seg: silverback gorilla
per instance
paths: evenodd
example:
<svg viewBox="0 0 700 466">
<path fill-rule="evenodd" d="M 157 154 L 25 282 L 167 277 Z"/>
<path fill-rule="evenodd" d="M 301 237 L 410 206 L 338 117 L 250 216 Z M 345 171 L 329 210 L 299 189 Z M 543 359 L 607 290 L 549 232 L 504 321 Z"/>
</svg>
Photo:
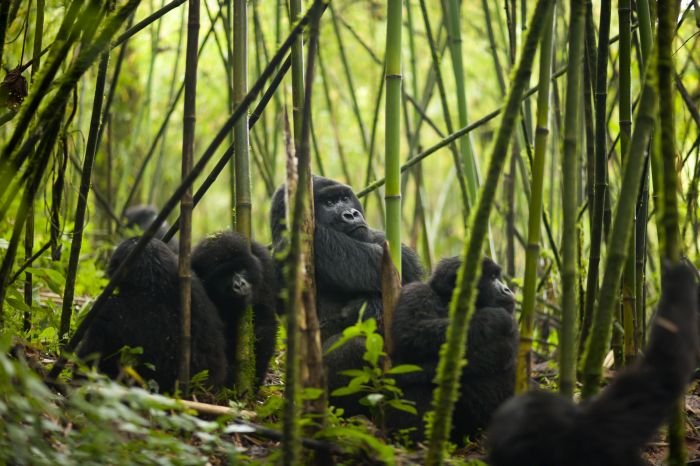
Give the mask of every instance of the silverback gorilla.
<svg viewBox="0 0 700 466">
<path fill-rule="evenodd" d="M 253 313 L 255 364 L 256 383 L 261 384 L 266 376 L 269 363 L 275 348 L 278 325 L 275 308 L 277 290 L 276 279 L 273 261 L 267 249 L 253 240 L 249 247 L 247 239 L 237 232 L 227 231 L 213 235 L 201 241 L 193 251 L 192 260 L 192 268 L 200 278 L 209 296 L 219 310 L 219 314 L 224 323 L 224 330 L 226 341 L 226 355 L 229 359 L 227 384 L 233 383 L 235 347 L 239 339 L 238 333 L 241 319 L 248 305 L 252 305 Z"/>
<path fill-rule="evenodd" d="M 315 214 L 314 252 L 317 293 L 317 307 L 323 341 L 356 323 L 362 304 L 367 303 L 364 316 L 381 319 L 382 313 L 381 284 L 381 273 L 382 245 L 385 239 L 384 233 L 370 228 L 366 222 L 361 204 L 350 187 L 327 178 L 313 176 L 313 187 Z M 273 196 L 270 218 L 274 248 L 279 251 L 284 243 L 285 193 L 282 185 Z M 423 271 L 415 251 L 402 244 L 402 283 L 408 283 L 421 279 Z"/>
<path fill-rule="evenodd" d="M 112 378 L 117 378 L 121 375 L 120 349 L 125 346 L 143 348 L 137 369 L 144 378 L 156 380 L 161 391 L 172 391 L 178 376 L 181 333 L 181 310 L 177 269 L 177 256 L 161 241 L 154 238 L 128 268 L 124 278 L 119 281 L 117 290 L 107 301 L 88 330 L 77 352 L 80 358 L 87 360 L 88 356 L 96 354 L 100 356 L 98 368 Z M 192 335 L 191 358 L 192 375 L 207 369 L 210 384 L 216 387 L 223 386 L 226 370 L 224 347 L 223 325 L 197 276 L 192 274 Z M 139 238 L 131 238 L 124 241 L 117 247 L 110 260 L 107 271 L 110 278 L 136 244 Z"/>
<path fill-rule="evenodd" d="M 640 457 L 640 451 L 671 411 L 678 398 L 682 395 L 698 361 L 698 306 L 695 273 L 690 265 L 683 263 L 665 268 L 662 280 L 662 293 L 645 356 L 633 366 L 618 375 L 598 397 L 585 404 L 577 405 L 570 400 L 556 394 L 536 391 L 511 399 L 496 412 L 487 434 L 490 463 L 494 466 L 535 465 L 540 466 L 640 466 L 646 464 Z"/>
<path fill-rule="evenodd" d="M 358 320 L 360 311 L 365 304 L 364 318 L 374 317 L 381 322 L 382 314 L 381 264 L 383 252 L 384 233 L 369 227 L 366 222 L 361 204 L 350 187 L 327 178 L 314 175 L 313 186 L 315 217 L 314 254 L 317 295 L 317 309 L 325 352 L 346 327 L 354 325 Z M 324 356 L 329 392 L 346 384 L 349 379 L 339 373 L 344 370 L 360 368 L 363 363 L 364 342 L 360 339 L 354 339 L 336 350 Z M 284 247 L 285 191 L 282 185 L 273 196 L 270 218 L 274 247 L 277 252 Z M 421 280 L 424 271 L 415 252 L 402 244 L 402 284 Z M 366 412 L 366 408 L 359 406 L 357 397 L 335 397 L 331 403 L 342 408 L 347 416 Z"/>
<path fill-rule="evenodd" d="M 514 391 L 518 330 L 513 316 L 515 300 L 512 292 L 501 280 L 501 268 L 490 259 L 484 257 L 477 291 L 476 310 L 470 322 L 467 340 L 467 365 L 463 368 L 460 383 L 460 394 L 455 407 L 451 433 L 452 441 L 459 443 L 486 427 L 493 413 Z M 456 282 L 456 278 L 461 262 L 459 256 L 441 260 L 428 283 L 412 283 L 403 288 L 396 307 L 392 329 L 394 348 L 391 355 L 393 364 L 412 364 L 421 366 L 424 371 L 397 376 L 397 383 L 403 390 L 405 399 L 416 402 L 417 416 L 394 409 L 387 414 L 389 427 L 393 430 L 416 428 L 409 436 L 415 440 L 423 438 L 422 417 L 431 407 L 440 347 L 444 343 L 449 322 L 448 307 Z"/>
</svg>

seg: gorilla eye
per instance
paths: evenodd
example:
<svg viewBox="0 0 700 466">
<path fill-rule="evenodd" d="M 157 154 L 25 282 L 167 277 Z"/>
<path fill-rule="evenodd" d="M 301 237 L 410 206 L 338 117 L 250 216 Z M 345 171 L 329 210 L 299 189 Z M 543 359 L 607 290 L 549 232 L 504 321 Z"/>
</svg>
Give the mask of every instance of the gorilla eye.
<svg viewBox="0 0 700 466">
<path fill-rule="evenodd" d="M 325 205 L 329 207 L 333 206 L 334 202 L 332 199 L 328 199 L 325 201 Z"/>
<path fill-rule="evenodd" d="M 342 201 L 345 202 L 349 202 L 350 199 L 349 196 L 346 195 L 342 197 Z"/>
</svg>

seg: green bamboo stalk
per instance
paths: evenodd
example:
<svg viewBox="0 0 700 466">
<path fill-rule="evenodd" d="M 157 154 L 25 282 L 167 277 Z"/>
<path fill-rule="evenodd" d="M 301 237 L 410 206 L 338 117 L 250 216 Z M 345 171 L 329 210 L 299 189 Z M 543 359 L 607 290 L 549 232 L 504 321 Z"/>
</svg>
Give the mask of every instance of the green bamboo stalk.
<svg viewBox="0 0 700 466">
<path fill-rule="evenodd" d="M 82 169 L 79 193 L 74 222 L 74 231 L 72 239 L 68 266 L 66 274 L 67 278 L 64 290 L 62 310 L 59 328 L 59 340 L 63 339 L 67 334 L 70 328 L 70 323 L 73 311 L 73 302 L 75 287 L 75 281 L 79 260 L 85 222 L 85 217 L 90 189 L 92 170 L 97 150 L 97 138 L 99 130 L 106 77 L 109 58 L 109 53 L 107 52 L 102 55 L 98 69 L 91 121 L 86 148 L 86 153 Z"/>
<path fill-rule="evenodd" d="M 443 6 L 445 13 L 444 19 L 448 33 L 448 40 L 456 86 L 459 127 L 465 127 L 468 123 L 468 118 L 466 96 L 466 86 L 463 69 L 461 29 L 460 28 L 460 0 L 443 0 Z M 461 139 L 459 144 L 466 181 L 469 203 L 468 208 L 470 209 L 475 205 L 477 192 L 479 185 L 478 165 L 475 156 L 470 136 Z"/>
<path fill-rule="evenodd" d="M 401 68 L 402 5 L 400 0 L 388 0 L 385 66 L 386 92 L 385 123 L 385 162 L 386 184 L 385 196 L 386 210 L 386 231 L 391 257 L 400 276 L 401 273 L 401 187 L 400 164 L 401 114 L 401 87 L 402 81 Z"/>
<path fill-rule="evenodd" d="M 682 245 L 680 236 L 677 194 L 680 185 L 676 165 L 676 153 L 674 103 L 674 88 L 675 66 L 673 56 L 673 41 L 675 34 L 679 3 L 671 0 L 658 0 L 657 5 L 658 19 L 656 65 L 657 71 L 660 131 L 659 144 L 655 144 L 659 152 L 657 158 L 661 159 L 663 168 L 661 197 L 663 205 L 661 216 L 657 218 L 657 228 L 663 231 L 664 242 L 660 244 L 661 259 L 676 264 L 681 258 Z M 669 451 L 667 463 L 671 466 L 681 466 L 687 464 L 687 449 L 685 443 L 685 397 L 681 396 L 671 415 L 668 432 Z"/>
<path fill-rule="evenodd" d="M 537 263 L 539 258 L 541 222 L 543 209 L 544 179 L 544 172 L 549 131 L 548 126 L 550 90 L 550 79 L 552 68 L 552 62 L 554 38 L 554 31 L 556 26 L 555 3 L 547 13 L 548 17 L 540 53 L 539 74 L 539 86 L 537 104 L 537 125 L 535 139 L 535 152 L 532 167 L 531 194 L 529 205 L 528 230 L 520 330 L 520 339 L 518 349 L 518 363 L 516 375 L 516 393 L 523 393 L 529 389 L 531 352 L 534 328 L 535 306 L 537 290 Z"/>
<path fill-rule="evenodd" d="M 608 242 L 608 251 L 602 283 L 599 291 L 590 334 L 587 340 L 582 366 L 583 378 L 583 386 L 582 395 L 587 398 L 595 394 L 598 390 L 602 372 L 602 365 L 610 340 L 615 305 L 619 288 L 619 283 L 626 258 L 631 229 L 643 167 L 643 155 L 655 122 L 656 114 L 656 82 L 654 69 L 648 66 L 636 116 L 633 126 L 633 131 L 627 162 L 623 168 L 620 196 L 615 212 Z"/>
<path fill-rule="evenodd" d="M 620 143 L 621 153 L 626 154 L 629 149 L 632 128 L 631 73 L 631 0 L 621 0 L 618 7 L 620 36 L 619 53 L 619 107 Z M 636 235 L 636 225 L 637 219 L 635 214 L 632 237 L 630 242 L 627 260 L 623 274 L 621 299 L 624 330 L 624 356 L 627 364 L 634 359 L 639 349 L 636 338 L 636 327 L 644 324 L 638 321 L 636 294 L 636 250 L 637 246 Z"/>
<path fill-rule="evenodd" d="M 488 219 L 494 200 L 496 190 L 508 153 L 508 148 L 519 115 L 520 103 L 527 87 L 535 54 L 544 29 L 548 11 L 552 2 L 548 0 L 539 0 L 529 23 L 528 32 L 524 41 L 522 53 L 514 69 L 512 86 L 507 96 L 501 123 L 488 158 L 489 165 L 485 181 L 470 218 L 470 238 L 465 242 L 461 266 L 458 275 L 455 289 L 450 305 L 449 313 L 451 324 L 447 330 L 446 341 L 440 352 L 440 360 L 437 371 L 438 386 L 435 391 L 433 403 L 435 410 L 432 419 L 432 426 L 426 458 L 426 464 L 430 466 L 441 465 L 444 459 L 444 450 L 450 430 L 452 414 L 458 391 L 459 379 L 466 347 L 466 338 L 469 321 L 474 312 L 475 298 L 474 290 L 483 243 L 488 233 Z"/>
<path fill-rule="evenodd" d="M 235 177 L 235 213 L 236 220 L 235 229 L 247 238 L 252 238 L 252 204 L 249 147 L 249 120 L 247 112 L 237 122 L 233 129 L 234 137 Z M 247 5 L 245 0 L 233 0 L 233 7 L 233 93 L 234 107 L 240 105 L 248 91 L 248 20 Z M 254 384 L 255 368 L 255 362 L 252 307 L 249 305 L 240 323 L 239 335 L 244 336 L 237 341 L 235 358 L 236 364 L 235 383 L 238 394 L 251 393 Z"/>
<path fill-rule="evenodd" d="M 561 306 L 562 310 L 562 320 L 560 334 L 560 394 L 572 398 L 576 379 L 576 332 L 578 317 L 578 294 L 577 290 L 578 276 L 577 256 L 578 242 L 577 231 L 579 166 L 580 104 L 582 93 L 582 83 L 584 50 L 585 6 L 583 1 L 571 0 L 570 5 L 569 44 L 563 153 L 562 160 L 562 206 L 563 210 L 562 225 L 562 268 L 561 272 L 562 288 Z"/>
<path fill-rule="evenodd" d="M 181 322 L 182 335 L 180 351 L 178 379 L 180 387 L 185 394 L 189 393 L 191 350 L 191 299 L 192 285 L 191 266 L 192 214 L 193 206 L 191 186 L 182 193 L 180 200 L 180 231 L 178 273 L 180 286 Z M 189 0 L 186 47 L 183 110 L 183 129 L 181 174 L 183 181 L 193 171 L 196 117 L 196 101 L 199 33 L 200 23 L 200 0 Z"/>
<path fill-rule="evenodd" d="M 285 386 L 283 420 L 282 462 L 284 466 L 295 466 L 300 463 L 300 426 L 299 422 L 301 398 L 301 346 L 299 326 L 303 319 L 302 302 L 302 288 L 303 278 L 301 272 L 304 254 L 301 230 L 304 220 L 304 215 L 309 203 L 307 184 L 312 182 L 310 177 L 303 180 L 298 180 L 295 188 L 290 187 L 291 179 L 287 182 L 289 193 L 289 202 L 294 200 L 293 209 L 288 209 L 290 219 L 290 248 L 287 260 L 287 288 L 288 298 L 286 303 L 287 325 L 287 355 L 285 367 Z M 287 142 L 287 158 L 297 156 L 297 171 L 310 171 L 310 151 L 302 152 L 302 134 L 304 103 L 304 73 L 303 36 L 298 36 L 293 44 L 291 51 L 292 96 L 293 108 L 293 131 L 292 138 L 293 144 Z M 301 12 L 301 0 L 290 0 L 289 5 L 290 24 L 296 22 Z M 300 157 L 308 157 L 304 160 L 299 160 Z"/>
<path fill-rule="evenodd" d="M 643 70 L 650 56 L 653 44 L 653 28 L 651 18 L 649 0 L 636 0 L 637 11 L 637 15 L 640 34 L 640 39 L 642 54 L 642 63 L 640 63 L 640 69 Z"/>
<path fill-rule="evenodd" d="M 595 96 L 594 100 L 595 120 L 595 139 L 594 182 L 594 192 L 591 219 L 591 233 L 589 251 L 589 264 L 586 287 L 586 291 L 583 314 L 583 325 L 581 331 L 581 342 L 584 343 L 588 337 L 594 312 L 595 297 L 598 292 L 599 278 L 599 270 L 603 232 L 603 222 L 607 192 L 607 156 L 606 139 L 607 135 L 606 114 L 607 82 L 607 71 L 611 6 L 610 0 L 604 0 L 601 5 L 600 25 L 595 69 Z"/>
<path fill-rule="evenodd" d="M 37 0 L 37 8 L 35 22 L 35 28 L 33 48 L 33 55 L 31 76 L 33 80 L 37 72 L 40 68 L 41 53 L 43 37 L 44 16 L 45 0 Z M 25 332 L 30 330 L 31 326 L 31 309 L 33 302 L 33 278 L 31 273 L 26 273 L 24 284 L 24 302 L 30 310 L 25 312 L 23 318 L 23 329 Z M 29 260 L 33 256 L 34 238 L 34 208 L 32 203 L 29 210 L 26 224 L 24 246 L 25 260 Z M 0 67 L 1 61 L 2 50 L 0 50 Z"/>
</svg>

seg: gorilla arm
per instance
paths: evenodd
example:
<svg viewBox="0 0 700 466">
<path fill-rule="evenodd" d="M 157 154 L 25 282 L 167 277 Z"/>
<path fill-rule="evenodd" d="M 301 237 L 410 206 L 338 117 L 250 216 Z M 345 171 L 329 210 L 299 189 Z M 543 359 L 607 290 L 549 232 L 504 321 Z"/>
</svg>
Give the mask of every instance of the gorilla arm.
<svg viewBox="0 0 700 466">
<path fill-rule="evenodd" d="M 620 449 L 637 449 L 650 438 L 683 391 L 697 363 L 698 345 L 698 312 L 697 289 L 693 272 L 687 264 L 670 267 L 664 275 L 662 295 L 654 321 L 646 354 L 637 366 L 619 375 L 607 389 L 589 406 L 583 410 L 583 425 L 595 426 L 597 436 L 603 444 L 608 444 L 602 438 L 614 439 Z"/>
<path fill-rule="evenodd" d="M 394 341 L 394 352 L 392 356 L 398 364 L 406 362 L 416 363 L 416 358 L 426 361 L 437 361 L 440 347 L 445 340 L 446 330 L 449 323 L 446 311 L 433 291 L 427 284 L 417 282 L 406 285 L 403 289 L 396 307 L 392 328 L 392 333 Z"/>
</svg>

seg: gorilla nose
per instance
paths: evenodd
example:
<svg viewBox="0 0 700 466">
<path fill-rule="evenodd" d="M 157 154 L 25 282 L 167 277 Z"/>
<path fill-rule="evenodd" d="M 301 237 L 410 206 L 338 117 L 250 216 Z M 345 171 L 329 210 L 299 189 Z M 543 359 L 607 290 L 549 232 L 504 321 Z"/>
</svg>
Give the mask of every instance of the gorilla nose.
<svg viewBox="0 0 700 466">
<path fill-rule="evenodd" d="M 362 215 L 359 211 L 359 210 L 353 208 L 343 211 L 341 215 L 344 221 L 348 223 L 354 223 L 362 221 Z"/>
<path fill-rule="evenodd" d="M 247 280 L 236 276 L 233 280 L 232 288 L 235 293 L 241 296 L 244 296 L 249 294 L 251 290 L 251 287 Z"/>
</svg>

